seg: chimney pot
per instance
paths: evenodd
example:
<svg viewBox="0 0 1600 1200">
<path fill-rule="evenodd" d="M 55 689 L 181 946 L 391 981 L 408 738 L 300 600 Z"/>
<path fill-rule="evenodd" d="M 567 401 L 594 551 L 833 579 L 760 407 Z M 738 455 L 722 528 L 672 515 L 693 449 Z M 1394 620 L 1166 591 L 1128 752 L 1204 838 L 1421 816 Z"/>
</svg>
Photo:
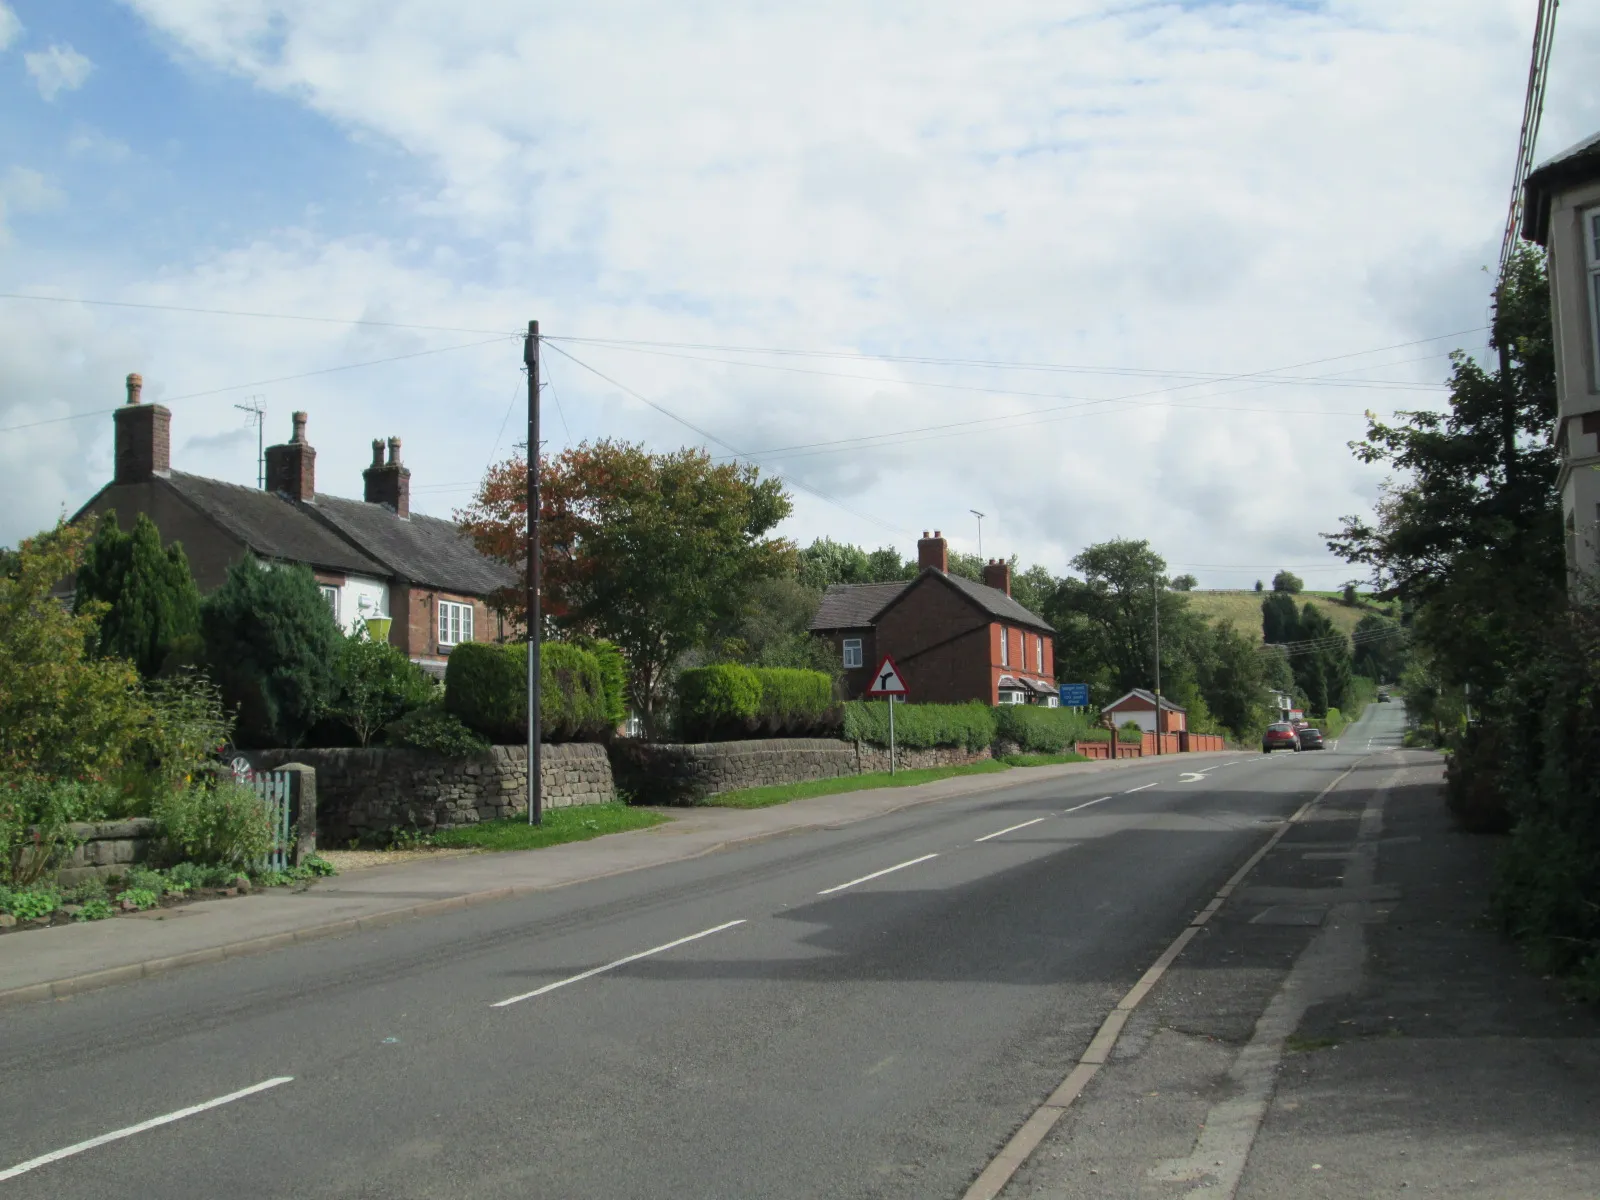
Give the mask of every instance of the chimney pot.
<svg viewBox="0 0 1600 1200">
<path fill-rule="evenodd" d="M 306 444 L 306 436 L 307 414 L 302 411 L 292 413 L 293 431 L 292 442 L 298 444 Z"/>
<path fill-rule="evenodd" d="M 170 470 L 170 410 L 159 404 L 141 405 L 142 376 L 131 372 L 126 378 L 127 402 L 114 411 L 114 484 L 146 483 L 153 475 L 166 475 Z"/>
<path fill-rule="evenodd" d="M 409 519 L 409 487 L 410 471 L 401 463 L 401 438 L 390 437 L 386 440 L 373 440 L 373 464 L 363 472 L 365 502 L 387 506 L 402 518 Z M 387 463 L 383 457 L 385 443 L 388 451 Z"/>
<path fill-rule="evenodd" d="M 1010 565 L 1006 560 L 993 559 L 983 569 L 983 581 L 985 585 L 1003 592 L 1009 597 L 1011 594 L 1011 582 Z"/>
<path fill-rule="evenodd" d="M 397 467 L 401 466 L 401 438 L 390 436 L 388 440 L 388 462 L 390 466 Z"/>
<path fill-rule="evenodd" d="M 138 373 L 131 373 L 126 376 L 127 404 L 135 405 L 140 404 L 142 388 L 142 376 Z"/>
<path fill-rule="evenodd" d="M 918 561 L 919 569 L 934 568 L 943 573 L 948 573 L 948 549 L 947 544 L 941 533 L 936 530 L 930 538 L 925 532 L 918 544 Z"/>
<path fill-rule="evenodd" d="M 383 466 L 384 450 L 384 443 L 382 439 L 373 439 L 371 444 L 372 450 L 372 460 L 371 467 L 376 468 Z"/>
<path fill-rule="evenodd" d="M 316 452 L 306 439 L 307 413 L 297 411 L 292 414 L 293 435 L 289 443 L 266 447 L 266 490 L 306 503 L 314 502 L 315 493 L 314 469 Z"/>
</svg>

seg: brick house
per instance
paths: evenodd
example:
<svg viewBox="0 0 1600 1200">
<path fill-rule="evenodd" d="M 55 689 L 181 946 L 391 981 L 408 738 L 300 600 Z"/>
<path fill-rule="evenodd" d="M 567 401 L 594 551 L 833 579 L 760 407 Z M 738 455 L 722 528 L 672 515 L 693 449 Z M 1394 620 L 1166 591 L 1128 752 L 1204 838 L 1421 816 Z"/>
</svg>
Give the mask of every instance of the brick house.
<svg viewBox="0 0 1600 1200">
<path fill-rule="evenodd" d="M 127 378 L 127 402 L 115 412 L 114 477 L 72 517 L 74 521 L 113 511 L 125 530 L 143 513 L 150 517 L 166 543 L 181 542 L 201 592 L 218 587 L 230 566 L 248 554 L 267 562 L 305 564 L 312 570 L 337 621 L 349 633 L 366 617 L 391 617 L 389 641 L 430 672 L 441 676 L 451 647 L 462 642 L 500 640 L 504 630 L 486 598 L 516 580 L 507 566 L 482 556 L 454 522 L 410 512 L 410 471 L 402 464 L 400 438 L 372 441 L 373 463 L 363 472 L 364 498 L 356 501 L 316 491 L 315 450 L 306 438 L 306 413 L 294 413 L 291 441 L 266 448 L 266 489 L 250 488 L 171 469 L 171 411 L 161 405 L 141 403 L 142 378 L 135 373 Z"/>
<path fill-rule="evenodd" d="M 1135 689 L 1101 709 L 1102 717 L 1111 719 L 1117 727 L 1132 720 L 1146 733 L 1157 733 L 1156 706 L 1154 693 L 1144 689 Z M 1160 700 L 1160 732 L 1169 734 L 1187 732 L 1187 710 L 1164 696 Z"/>
<path fill-rule="evenodd" d="M 1055 707 L 1059 698 L 1054 676 L 1053 627 L 1011 597 L 1009 564 L 992 560 L 985 568 L 983 585 L 948 573 L 948 544 L 938 530 L 918 541 L 919 574 L 909 581 L 828 587 L 809 627 L 812 634 L 830 643 L 843 668 L 848 698 L 862 697 L 882 656 L 891 655 L 904 676 L 913 702 L 948 703 L 979 701 L 989 704 L 1034 703 Z"/>
</svg>

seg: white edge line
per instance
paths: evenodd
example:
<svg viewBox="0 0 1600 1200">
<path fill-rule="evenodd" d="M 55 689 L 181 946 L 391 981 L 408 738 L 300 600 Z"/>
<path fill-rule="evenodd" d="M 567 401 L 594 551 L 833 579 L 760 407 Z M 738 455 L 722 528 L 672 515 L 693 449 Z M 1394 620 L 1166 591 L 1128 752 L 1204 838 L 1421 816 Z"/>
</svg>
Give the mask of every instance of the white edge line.
<svg viewBox="0 0 1600 1200">
<path fill-rule="evenodd" d="M 880 877 L 899 870 L 939 857 L 938 853 L 932 853 L 881 870 L 833 887 L 819 891 L 817 895 L 827 895 Z"/>
<path fill-rule="evenodd" d="M 1078 811 L 1113 798 L 1113 796 L 1107 795 L 1078 805 L 1062 811 L 1062 815 Z"/>
<path fill-rule="evenodd" d="M 746 919 L 737 919 L 619 959 L 543 986 L 532 991 L 492 1003 L 490 1007 L 501 1008 L 542 995 L 568 985 L 685 944 L 723 931 L 744 923 Z"/>
<path fill-rule="evenodd" d="M 1023 822 L 975 839 L 975 842 L 981 843 L 1014 831 L 1039 823 L 1048 818 L 1041 817 Z"/>
<path fill-rule="evenodd" d="M 1128 789 L 1122 794 L 1130 794 L 1156 786 L 1161 781 L 1153 781 L 1139 787 Z"/>
<path fill-rule="evenodd" d="M 241 1090 L 86 1140 L 32 1159 L 0 1172 L 0 1181 L 8 1180 L 38 1168 L 114 1141 L 186 1118 L 292 1081 L 294 1077 L 275 1077 Z"/>
</svg>

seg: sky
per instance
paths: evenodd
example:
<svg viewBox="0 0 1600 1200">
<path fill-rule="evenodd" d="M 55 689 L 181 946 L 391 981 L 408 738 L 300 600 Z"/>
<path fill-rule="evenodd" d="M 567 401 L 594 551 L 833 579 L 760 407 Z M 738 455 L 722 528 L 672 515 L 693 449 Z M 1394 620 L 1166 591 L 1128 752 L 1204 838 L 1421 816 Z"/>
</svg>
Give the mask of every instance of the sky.
<svg viewBox="0 0 1600 1200">
<path fill-rule="evenodd" d="M 111 476 L 111 416 L 131 370 L 172 413 L 174 468 L 253 485 L 260 406 L 268 445 L 289 438 L 291 412 L 307 411 L 320 491 L 358 496 L 373 437 L 401 437 L 416 509 L 448 517 L 525 434 L 521 330 L 541 322 L 545 453 L 604 437 L 739 456 L 785 478 L 796 502 L 783 534 L 914 549 L 920 531 L 938 528 L 960 549 L 1065 571 L 1083 546 L 1115 537 L 1141 538 L 1204 587 L 1248 587 L 1287 566 L 1317 588 L 1359 577 L 1319 536 L 1372 509 L 1385 473 L 1350 456 L 1366 413 L 1442 406 L 1451 350 L 1482 351 L 1526 85 L 1535 0 L 1265 0 L 1259 3 L 1024 0 L 752 4 L 385 0 L 0 0 L 0 545 L 73 514 Z M 1571 4 L 1559 10 L 1539 158 L 1600 130 L 1600 12 Z"/>
</svg>

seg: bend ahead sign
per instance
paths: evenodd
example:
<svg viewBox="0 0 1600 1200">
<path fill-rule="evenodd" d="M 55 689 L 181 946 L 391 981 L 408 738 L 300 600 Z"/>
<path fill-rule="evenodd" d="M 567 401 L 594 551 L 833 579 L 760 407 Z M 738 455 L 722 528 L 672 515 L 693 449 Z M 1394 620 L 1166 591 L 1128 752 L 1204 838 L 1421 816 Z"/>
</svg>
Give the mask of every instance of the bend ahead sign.
<svg viewBox="0 0 1600 1200">
<path fill-rule="evenodd" d="M 1059 705 L 1066 708 L 1084 708 L 1089 706 L 1089 688 L 1087 684 L 1075 684 L 1061 683 L 1059 687 Z"/>
</svg>

